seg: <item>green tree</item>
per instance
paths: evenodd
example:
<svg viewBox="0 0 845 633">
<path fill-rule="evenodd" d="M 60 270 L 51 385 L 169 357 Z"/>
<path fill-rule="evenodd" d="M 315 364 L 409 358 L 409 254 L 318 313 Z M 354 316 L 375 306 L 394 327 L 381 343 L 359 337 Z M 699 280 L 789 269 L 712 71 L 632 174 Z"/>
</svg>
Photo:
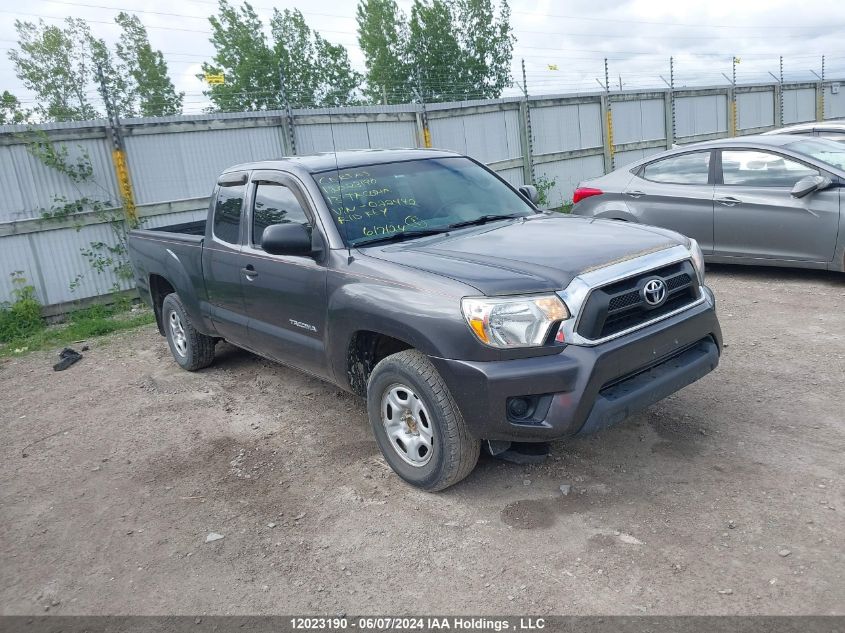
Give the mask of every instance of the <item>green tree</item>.
<svg viewBox="0 0 845 633">
<path fill-rule="evenodd" d="M 213 61 L 202 65 L 205 74 L 225 74 L 225 84 L 211 85 L 205 94 L 209 96 L 217 108 L 222 111 L 247 111 L 280 108 L 278 66 L 264 32 L 264 25 L 251 5 L 247 1 L 237 10 L 225 0 L 220 0 L 218 14 L 209 18 L 212 29 L 211 41 L 216 51 Z"/>
<path fill-rule="evenodd" d="M 510 10 L 507 0 L 500 0 L 498 11 L 493 0 L 414 0 L 409 22 L 399 10 L 393 0 L 359 0 L 357 15 L 359 44 L 365 56 L 367 71 L 367 96 L 374 101 L 381 101 L 386 92 L 391 102 L 409 101 L 410 86 L 417 87 L 428 102 L 470 98 L 497 98 L 510 82 L 510 69 L 514 39 L 510 25 Z"/>
<path fill-rule="evenodd" d="M 100 101 L 100 87 L 96 70 L 98 66 L 102 68 L 106 88 L 119 116 L 133 116 L 136 112 L 133 82 L 125 66 L 116 60 L 104 41 L 93 36 L 87 23 L 79 18 L 66 18 L 63 27 L 48 25 L 42 20 L 37 23 L 15 21 L 19 47 L 10 51 L 9 56 L 15 66 L 16 74 L 26 87 L 34 92 L 38 102 L 33 112 L 39 119 L 50 121 L 84 120 L 102 117 L 102 113 L 94 104 Z"/>
<path fill-rule="evenodd" d="M 463 54 L 459 41 L 459 33 L 454 22 L 451 5 L 444 0 L 415 0 L 412 8 L 410 21 L 409 54 L 416 74 L 410 78 L 426 101 L 447 101 L 463 98 L 468 87 L 465 83 L 465 73 Z"/>
<path fill-rule="evenodd" d="M 17 77 L 23 82 L 24 86 L 35 93 L 38 101 L 34 112 L 42 119 L 53 121 L 81 120 L 97 118 L 98 114 L 90 98 L 93 73 L 93 63 L 91 45 L 92 38 L 87 24 L 82 19 L 66 18 L 64 28 L 46 24 L 42 19 L 36 24 L 19 20 L 15 21 L 19 47 L 10 51 L 9 56 L 15 67 Z"/>
<path fill-rule="evenodd" d="M 29 118 L 29 112 L 22 108 L 20 101 L 13 94 L 8 91 L 4 91 L 0 96 L 0 125 L 7 124 L 19 124 L 27 122 Z"/>
<path fill-rule="evenodd" d="M 180 114 L 184 93 L 177 93 L 168 74 L 168 68 L 161 51 L 153 49 L 150 44 L 146 29 L 136 15 L 130 15 L 122 11 L 114 20 L 122 29 L 121 37 L 115 47 L 115 53 L 127 70 L 132 83 L 132 96 L 136 102 L 135 107 L 141 116 L 160 116 Z"/>
<path fill-rule="evenodd" d="M 326 106 L 346 105 L 355 101 L 355 93 L 364 78 L 359 73 L 353 70 L 345 47 L 332 44 L 308 26 L 301 12 L 297 8 L 293 11 L 286 9 L 282 12 L 275 10 L 271 22 L 275 56 L 281 65 L 286 79 L 286 91 L 289 102 L 295 106 L 321 105 Z"/>
<path fill-rule="evenodd" d="M 407 19 L 398 7 L 395 0 L 361 0 L 358 5 L 356 14 L 359 45 L 364 54 L 366 70 L 366 86 L 364 93 L 372 102 L 404 103 L 411 100 L 412 94 L 409 84 L 411 68 L 408 62 L 408 43 L 409 37 Z"/>
<path fill-rule="evenodd" d="M 510 75 L 513 47 L 515 39 L 510 26 L 510 9 L 507 0 L 503 0 L 497 17 L 492 0 L 454 0 L 454 15 L 461 28 L 457 31 L 459 42 L 463 52 L 463 75 L 461 79 L 478 98 L 497 98 L 510 83 Z"/>
<path fill-rule="evenodd" d="M 136 95 L 134 83 L 125 65 L 117 61 L 103 40 L 91 37 L 90 44 L 94 73 L 93 78 L 96 84 L 97 93 L 102 97 L 102 91 L 105 90 L 117 115 L 121 117 L 132 117 L 137 116 Z M 97 69 L 101 69 L 103 81 L 101 86 L 98 76 Z"/>
<path fill-rule="evenodd" d="M 206 74 L 224 74 L 225 84 L 212 85 L 207 92 L 217 109 L 228 111 L 244 111 L 282 108 L 279 71 L 280 63 L 286 78 L 286 95 L 291 105 L 342 105 L 354 102 L 356 93 L 363 80 L 362 76 L 352 69 L 346 48 L 332 44 L 308 26 L 301 12 L 297 10 L 274 11 L 271 21 L 272 47 L 268 42 L 262 21 L 247 1 L 238 9 L 229 4 L 227 0 L 220 0 L 218 15 L 209 18 L 213 30 L 211 41 L 217 51 L 213 61 L 202 65 Z"/>
</svg>

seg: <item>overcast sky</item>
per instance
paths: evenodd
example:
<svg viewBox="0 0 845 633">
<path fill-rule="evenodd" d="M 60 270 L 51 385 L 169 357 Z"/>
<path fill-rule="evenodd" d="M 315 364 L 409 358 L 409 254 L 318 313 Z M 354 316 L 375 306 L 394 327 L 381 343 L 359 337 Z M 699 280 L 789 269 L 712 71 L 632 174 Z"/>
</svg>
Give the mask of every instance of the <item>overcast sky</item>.
<svg viewBox="0 0 845 633">
<path fill-rule="evenodd" d="M 771 81 L 770 73 L 778 74 L 778 56 L 783 55 L 785 81 L 813 79 L 811 69 L 821 74 L 821 54 L 826 56 L 826 78 L 845 79 L 845 15 L 839 0 L 707 0 L 569 0 L 565 2 L 511 0 L 512 24 L 516 38 L 513 65 L 514 78 L 521 81 L 520 59 L 525 59 L 530 94 L 600 90 L 597 79 L 604 81 L 603 57 L 608 58 L 611 89 L 625 88 L 664 87 L 661 76 L 669 80 L 669 57 L 674 55 L 676 85 L 725 85 L 724 73 L 730 76 L 732 56 L 740 57 L 737 73 L 738 84 Z M 148 29 L 153 46 L 163 51 L 177 89 L 185 92 L 185 112 L 198 112 L 208 103 L 202 95 L 203 85 L 196 77 L 202 61 L 212 57 L 207 16 L 215 10 L 216 0 L 30 0 L 25 3 L 0 0 L 0 91 L 9 90 L 26 102 L 33 98 L 16 77 L 7 52 L 16 45 L 15 19 L 35 21 L 40 17 L 55 25 L 68 15 L 88 19 L 95 34 L 112 43 L 119 33 L 112 20 L 119 10 L 136 12 Z M 363 71 L 363 57 L 356 44 L 355 0 L 254 0 L 253 5 L 267 24 L 273 8 L 300 8 L 311 27 L 331 41 L 347 46 L 354 66 Z M 399 6 L 409 14 L 411 1 L 399 0 Z"/>
</svg>

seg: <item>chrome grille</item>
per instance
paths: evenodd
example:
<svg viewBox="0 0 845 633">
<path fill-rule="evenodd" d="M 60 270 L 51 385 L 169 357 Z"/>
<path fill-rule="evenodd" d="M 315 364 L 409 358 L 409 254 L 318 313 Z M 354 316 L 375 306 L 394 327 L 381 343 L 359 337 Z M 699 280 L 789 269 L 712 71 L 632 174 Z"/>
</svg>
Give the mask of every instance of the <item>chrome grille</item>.
<svg viewBox="0 0 845 633">
<path fill-rule="evenodd" d="M 694 268 L 688 259 L 680 262 L 642 273 L 602 286 L 591 291 L 583 307 L 576 329 L 578 334 L 589 340 L 598 340 L 638 326 L 666 314 L 673 312 L 697 301 L 700 295 Z M 666 286 L 666 298 L 659 306 L 651 306 L 644 300 L 643 289 L 646 283 L 656 278 L 662 280 Z"/>
</svg>

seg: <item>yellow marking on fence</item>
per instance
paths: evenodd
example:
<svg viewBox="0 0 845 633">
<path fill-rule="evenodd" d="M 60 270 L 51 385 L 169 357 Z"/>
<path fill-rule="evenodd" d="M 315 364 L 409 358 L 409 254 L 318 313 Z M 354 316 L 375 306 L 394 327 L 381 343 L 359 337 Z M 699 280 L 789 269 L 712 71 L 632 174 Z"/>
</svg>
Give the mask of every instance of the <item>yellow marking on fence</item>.
<svg viewBox="0 0 845 633">
<path fill-rule="evenodd" d="M 425 148 L 432 148 L 432 143 L 431 134 L 429 129 L 427 126 L 423 128 L 423 140 Z"/>
<path fill-rule="evenodd" d="M 734 138 L 737 134 L 737 108 L 736 103 L 735 98 L 729 102 L 730 131 L 730 135 Z"/>
<path fill-rule="evenodd" d="M 609 150 L 609 154 L 611 161 L 611 166 L 614 159 L 615 154 L 615 150 L 613 136 L 613 128 L 612 111 L 608 106 L 606 113 L 606 131 L 607 143 Z"/>
<path fill-rule="evenodd" d="M 136 227 L 138 223 L 137 211 L 134 200 L 134 195 L 127 162 L 125 152 L 119 149 L 114 149 L 112 155 L 119 191 L 122 201 L 123 208 L 127 219 L 131 227 Z"/>
</svg>

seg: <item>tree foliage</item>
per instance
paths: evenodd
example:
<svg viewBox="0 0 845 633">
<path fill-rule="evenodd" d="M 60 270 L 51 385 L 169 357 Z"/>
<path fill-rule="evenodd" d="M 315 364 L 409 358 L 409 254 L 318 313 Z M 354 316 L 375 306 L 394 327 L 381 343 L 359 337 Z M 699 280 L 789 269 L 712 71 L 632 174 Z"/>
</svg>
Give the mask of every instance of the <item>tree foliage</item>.
<svg viewBox="0 0 845 633">
<path fill-rule="evenodd" d="M 153 49 L 150 44 L 146 29 L 137 16 L 121 12 L 114 20 L 122 28 L 121 36 L 115 47 L 115 53 L 125 67 L 132 82 L 133 105 L 140 116 L 162 116 L 181 113 L 184 93 L 177 93 L 168 74 L 168 68 L 161 51 Z"/>
<path fill-rule="evenodd" d="M 30 114 L 22 106 L 20 102 L 15 95 L 6 90 L 0 96 L 0 125 L 11 124 L 20 124 L 28 121 Z"/>
<path fill-rule="evenodd" d="M 262 21 L 248 2 L 236 9 L 225 0 L 220 0 L 218 14 L 209 18 L 212 29 L 211 42 L 216 51 L 212 62 L 203 63 L 202 68 L 205 74 L 225 74 L 225 84 L 211 85 L 206 93 L 220 111 L 241 111 L 279 109 L 279 95 L 278 68 L 266 37 Z"/>
<path fill-rule="evenodd" d="M 414 0 L 409 20 L 398 8 L 394 0 L 359 0 L 357 15 L 359 44 L 364 54 L 368 73 L 366 93 L 373 101 L 381 101 L 386 95 L 391 103 L 409 101 L 409 87 L 414 86 L 427 101 L 442 101 L 469 98 L 497 98 L 509 83 L 514 38 L 510 25 L 510 10 L 507 0 L 501 0 L 498 12 L 492 0 Z"/>
<path fill-rule="evenodd" d="M 93 39 L 86 21 L 67 17 L 63 27 L 48 25 L 42 20 L 37 23 L 15 20 L 15 26 L 18 37 L 19 49 L 10 50 L 9 56 L 15 67 L 16 74 L 26 88 L 34 92 L 38 101 L 34 111 L 41 119 L 58 121 L 93 119 L 99 115 L 91 100 L 94 59 L 91 44 Z"/>
<path fill-rule="evenodd" d="M 409 36 L 407 18 L 401 11 L 394 0 L 361 0 L 357 6 L 356 17 L 358 25 L 358 42 L 364 54 L 367 74 L 364 92 L 371 102 L 403 103 L 412 100 L 412 93 L 408 80 L 411 75 L 411 66 L 408 59 Z"/>
<path fill-rule="evenodd" d="M 83 120 L 103 117 L 105 112 L 101 106 L 102 90 L 96 69 L 101 68 L 106 92 L 119 117 L 176 113 L 181 110 L 181 95 L 177 95 L 167 74 L 167 68 L 160 51 L 154 51 L 149 44 L 145 29 L 136 16 L 120 13 L 116 20 L 123 30 L 114 54 L 103 40 L 92 35 L 89 25 L 83 19 L 67 18 L 62 26 L 48 25 L 42 20 L 37 23 L 16 21 L 19 49 L 12 50 L 9 55 L 24 86 L 35 93 L 38 103 L 33 111 L 39 119 L 49 121 Z"/>
<path fill-rule="evenodd" d="M 333 44 L 309 27 L 299 10 L 274 11 L 270 23 L 271 43 L 265 34 L 264 25 L 252 6 L 247 1 L 237 9 L 226 0 L 220 0 L 218 14 L 210 18 L 212 29 L 211 42 L 217 50 L 213 62 L 202 65 L 206 74 L 224 74 L 225 84 L 210 86 L 207 92 L 217 109 L 225 111 L 279 109 L 283 104 L 281 99 L 280 66 L 285 77 L 285 91 L 288 101 L 295 106 L 329 106 L 353 103 L 362 80 L 361 75 L 353 70 L 345 47 Z"/>
<path fill-rule="evenodd" d="M 282 11 L 275 10 L 271 23 L 275 54 L 285 74 L 288 100 L 294 105 L 313 105 L 332 106 L 345 105 L 355 101 L 355 93 L 364 78 L 352 68 L 347 51 L 344 46 L 332 44 L 308 26 L 301 12 L 297 9 Z"/>
</svg>

